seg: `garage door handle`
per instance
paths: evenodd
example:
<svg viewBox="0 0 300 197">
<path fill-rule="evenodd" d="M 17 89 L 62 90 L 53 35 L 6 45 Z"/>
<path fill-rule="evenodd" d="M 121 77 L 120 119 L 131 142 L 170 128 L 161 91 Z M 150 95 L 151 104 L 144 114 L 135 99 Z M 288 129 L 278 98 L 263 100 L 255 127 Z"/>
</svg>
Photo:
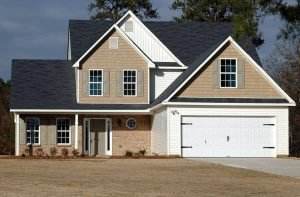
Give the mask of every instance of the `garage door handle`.
<svg viewBox="0 0 300 197">
<path fill-rule="evenodd" d="M 275 149 L 275 147 L 273 146 L 265 146 L 262 148 L 267 149 Z"/>
<path fill-rule="evenodd" d="M 181 146 L 181 148 L 192 148 L 192 146 Z"/>
</svg>

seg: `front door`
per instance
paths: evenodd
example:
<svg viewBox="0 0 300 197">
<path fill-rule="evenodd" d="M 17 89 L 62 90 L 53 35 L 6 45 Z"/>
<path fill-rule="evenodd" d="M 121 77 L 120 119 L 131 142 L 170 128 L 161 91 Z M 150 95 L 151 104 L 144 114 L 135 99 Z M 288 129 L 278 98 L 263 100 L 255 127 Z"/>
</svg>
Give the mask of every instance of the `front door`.
<svg viewBox="0 0 300 197">
<path fill-rule="evenodd" d="M 91 119 L 90 122 L 90 155 L 92 156 L 101 155 L 105 155 L 106 151 L 105 153 L 106 147 L 105 148 L 106 131 L 106 120 L 104 119 Z"/>
</svg>

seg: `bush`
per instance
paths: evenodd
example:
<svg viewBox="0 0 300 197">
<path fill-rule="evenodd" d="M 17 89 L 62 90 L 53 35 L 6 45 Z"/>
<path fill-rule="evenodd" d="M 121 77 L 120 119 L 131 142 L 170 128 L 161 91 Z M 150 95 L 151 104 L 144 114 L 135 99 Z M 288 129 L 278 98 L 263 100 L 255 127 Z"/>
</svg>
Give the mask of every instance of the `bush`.
<svg viewBox="0 0 300 197">
<path fill-rule="evenodd" d="M 55 155 L 56 157 L 57 151 L 56 147 L 51 147 L 50 150 L 50 154 L 53 158 Z"/>
<path fill-rule="evenodd" d="M 79 151 L 77 149 L 73 149 L 72 152 L 72 153 L 74 157 L 78 157 L 79 155 Z"/>
<path fill-rule="evenodd" d="M 63 148 L 61 151 L 61 153 L 63 157 L 67 157 L 69 153 L 68 149 L 67 148 Z"/>
<path fill-rule="evenodd" d="M 146 152 L 146 151 L 147 150 L 143 149 L 139 151 L 139 154 L 143 156 L 145 156 Z"/>
<path fill-rule="evenodd" d="M 25 156 L 29 156 L 30 155 L 30 151 L 29 148 L 26 148 L 24 151 L 23 155 Z"/>
<path fill-rule="evenodd" d="M 41 148 L 37 148 L 35 151 L 36 156 L 41 157 L 44 155 L 43 149 Z"/>
<path fill-rule="evenodd" d="M 128 151 L 128 149 L 125 154 L 126 157 L 132 157 L 133 156 L 133 152 L 132 151 Z"/>
</svg>

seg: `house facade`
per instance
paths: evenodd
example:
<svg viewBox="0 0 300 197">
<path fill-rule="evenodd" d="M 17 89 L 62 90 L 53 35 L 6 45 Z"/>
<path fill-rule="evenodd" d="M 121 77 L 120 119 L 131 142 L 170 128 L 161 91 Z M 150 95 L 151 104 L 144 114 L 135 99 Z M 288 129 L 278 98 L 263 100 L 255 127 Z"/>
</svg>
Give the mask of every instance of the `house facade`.
<svg viewBox="0 0 300 197">
<path fill-rule="evenodd" d="M 75 150 L 82 154 L 93 156 L 115 156 L 124 155 L 127 151 L 134 152 L 145 151 L 149 155 L 175 155 L 185 157 L 275 157 L 289 154 L 289 133 L 288 108 L 296 104 L 263 69 L 255 48 L 248 38 L 238 42 L 232 38 L 232 23 L 208 23 L 192 22 L 178 24 L 174 22 L 141 22 L 130 10 L 118 22 L 103 21 L 71 20 L 69 24 L 67 58 L 63 60 L 12 60 L 12 80 L 11 111 L 15 118 L 15 145 L 16 155 L 22 155 L 31 144 L 34 150 L 39 149 L 50 155 L 50 148 L 56 148 L 59 154 L 62 149 Z"/>
</svg>

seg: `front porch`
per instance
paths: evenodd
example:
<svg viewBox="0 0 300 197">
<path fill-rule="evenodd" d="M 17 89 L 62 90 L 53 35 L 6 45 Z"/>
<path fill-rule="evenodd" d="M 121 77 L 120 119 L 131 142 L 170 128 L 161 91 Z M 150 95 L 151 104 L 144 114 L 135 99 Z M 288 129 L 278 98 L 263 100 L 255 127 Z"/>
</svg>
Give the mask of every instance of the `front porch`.
<svg viewBox="0 0 300 197">
<path fill-rule="evenodd" d="M 47 155 L 51 155 L 51 149 L 56 149 L 57 155 L 60 155 L 64 148 L 68 150 L 70 156 L 75 149 L 81 154 L 91 156 L 122 156 L 128 152 L 136 153 L 145 149 L 147 155 L 151 155 L 151 115 L 138 115 L 84 114 L 15 114 L 16 130 L 16 156 L 27 154 L 29 145 L 32 144 L 34 155 L 38 149 Z"/>
</svg>

